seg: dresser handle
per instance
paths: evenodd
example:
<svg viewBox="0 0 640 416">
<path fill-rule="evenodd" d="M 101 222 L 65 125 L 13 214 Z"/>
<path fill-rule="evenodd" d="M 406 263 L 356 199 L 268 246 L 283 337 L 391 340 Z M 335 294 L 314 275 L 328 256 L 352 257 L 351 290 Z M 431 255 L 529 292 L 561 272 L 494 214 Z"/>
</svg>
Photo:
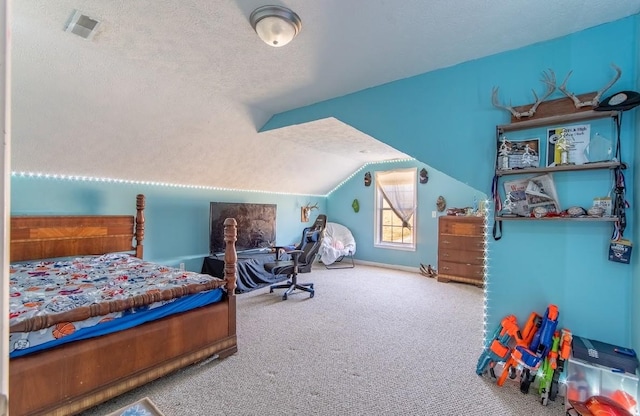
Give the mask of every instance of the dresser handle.
<svg viewBox="0 0 640 416">
<path fill-rule="evenodd" d="M 450 268 L 445 266 L 445 267 L 442 268 L 445 270 L 450 270 Z"/>
<path fill-rule="evenodd" d="M 445 244 L 451 244 L 450 241 L 446 240 L 443 240 L 442 243 Z"/>
<path fill-rule="evenodd" d="M 442 256 L 445 257 L 449 257 L 451 256 L 447 253 L 443 253 Z"/>
</svg>

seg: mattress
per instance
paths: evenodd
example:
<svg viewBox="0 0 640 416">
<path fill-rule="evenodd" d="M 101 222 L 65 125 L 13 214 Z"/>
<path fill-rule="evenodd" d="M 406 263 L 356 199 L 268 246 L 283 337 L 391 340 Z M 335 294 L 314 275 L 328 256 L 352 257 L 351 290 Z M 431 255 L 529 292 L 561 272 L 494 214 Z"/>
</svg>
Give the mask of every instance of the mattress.
<svg viewBox="0 0 640 416">
<path fill-rule="evenodd" d="M 10 265 L 10 357 L 16 357 L 69 342 L 129 328 L 149 321 L 209 304 L 221 300 L 224 293 L 224 280 L 208 275 L 176 269 L 142 260 L 125 253 L 111 253 L 105 255 L 41 261 L 16 263 Z"/>
</svg>

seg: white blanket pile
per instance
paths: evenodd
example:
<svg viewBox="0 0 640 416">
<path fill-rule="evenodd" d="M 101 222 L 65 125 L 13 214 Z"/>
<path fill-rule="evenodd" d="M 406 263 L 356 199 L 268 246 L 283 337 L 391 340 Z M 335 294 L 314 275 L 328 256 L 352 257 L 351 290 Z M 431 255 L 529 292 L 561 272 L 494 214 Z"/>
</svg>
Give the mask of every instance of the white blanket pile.
<svg viewBox="0 0 640 416">
<path fill-rule="evenodd" d="M 321 260 L 326 265 L 330 265 L 343 256 L 349 256 L 355 254 L 356 250 L 356 243 L 352 234 L 348 228 L 340 224 L 331 222 L 327 222 L 322 243 L 319 251 Z"/>
</svg>

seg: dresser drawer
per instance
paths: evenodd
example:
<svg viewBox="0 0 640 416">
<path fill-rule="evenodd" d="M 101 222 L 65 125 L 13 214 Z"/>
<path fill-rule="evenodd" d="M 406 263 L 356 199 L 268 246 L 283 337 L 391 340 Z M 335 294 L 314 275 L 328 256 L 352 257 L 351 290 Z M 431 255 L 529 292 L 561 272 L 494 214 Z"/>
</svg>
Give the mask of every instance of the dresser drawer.
<svg viewBox="0 0 640 416">
<path fill-rule="evenodd" d="M 462 250 L 458 250 L 446 247 L 444 248 L 440 248 L 438 252 L 438 262 L 447 262 L 477 265 L 483 266 L 484 262 L 484 252 L 480 250 L 474 251 Z"/>
<path fill-rule="evenodd" d="M 456 263 L 445 261 L 439 261 L 438 266 L 438 275 L 442 274 L 444 276 L 448 275 L 465 277 L 482 281 L 484 277 L 484 269 L 483 265 L 468 264 Z"/>
<path fill-rule="evenodd" d="M 440 234 L 438 244 L 439 249 L 454 250 L 452 249 L 467 250 L 473 250 L 484 251 L 485 246 L 485 242 L 484 237 L 480 236 L 463 236 L 444 234 L 446 235 Z"/>
<path fill-rule="evenodd" d="M 466 236 L 480 236 L 484 234 L 484 222 L 482 217 L 468 217 L 446 216 L 441 216 L 439 222 L 439 232 L 442 234 L 452 234 Z"/>
</svg>

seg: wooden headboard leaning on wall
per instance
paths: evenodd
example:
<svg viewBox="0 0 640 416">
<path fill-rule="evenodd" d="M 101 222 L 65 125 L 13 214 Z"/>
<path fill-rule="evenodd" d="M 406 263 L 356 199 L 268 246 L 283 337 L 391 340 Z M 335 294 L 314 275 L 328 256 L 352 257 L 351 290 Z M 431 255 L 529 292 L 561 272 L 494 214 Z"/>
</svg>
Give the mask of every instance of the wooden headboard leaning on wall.
<svg viewBox="0 0 640 416">
<path fill-rule="evenodd" d="M 71 256 L 94 255 L 115 252 L 135 251 L 135 257 L 143 258 L 144 222 L 145 195 L 139 194 L 136 198 L 136 215 L 93 215 L 53 216 L 12 216 L 10 228 L 10 262 L 29 260 Z"/>
</svg>

